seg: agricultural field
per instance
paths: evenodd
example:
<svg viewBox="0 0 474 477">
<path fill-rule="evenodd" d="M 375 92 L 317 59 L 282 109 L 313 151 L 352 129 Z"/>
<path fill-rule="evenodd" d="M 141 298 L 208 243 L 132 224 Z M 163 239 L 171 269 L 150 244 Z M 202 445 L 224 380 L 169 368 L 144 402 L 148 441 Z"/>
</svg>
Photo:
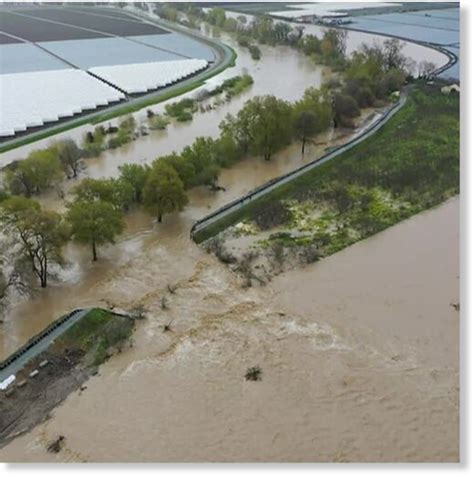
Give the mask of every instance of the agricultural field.
<svg viewBox="0 0 474 477">
<path fill-rule="evenodd" d="M 0 140 L 8 140 L 71 117 L 106 107 L 113 103 L 130 101 L 128 94 L 145 94 L 174 84 L 206 69 L 217 59 L 213 48 L 198 39 L 160 27 L 126 12 L 109 8 L 86 8 L 37 6 L 4 8 L 0 13 L 0 81 L 3 96 L 8 96 L 3 103 L 3 113 L 0 119 Z M 130 83 L 130 76 L 138 70 L 151 76 Z M 60 84 L 61 88 L 43 87 L 45 77 L 54 84 Z M 24 117 L 21 111 L 34 110 L 34 118 Z"/>
</svg>

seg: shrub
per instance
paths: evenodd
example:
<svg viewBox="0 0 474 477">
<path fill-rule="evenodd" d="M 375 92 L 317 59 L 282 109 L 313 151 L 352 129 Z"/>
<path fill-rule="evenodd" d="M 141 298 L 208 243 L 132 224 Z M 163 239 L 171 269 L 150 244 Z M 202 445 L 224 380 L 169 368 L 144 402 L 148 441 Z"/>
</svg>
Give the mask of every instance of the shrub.
<svg viewBox="0 0 474 477">
<path fill-rule="evenodd" d="M 245 376 L 246 381 L 261 381 L 262 379 L 262 371 L 260 367 L 259 366 L 255 366 L 247 369 Z"/>
<path fill-rule="evenodd" d="M 267 230 L 284 224 L 291 220 L 292 216 L 291 213 L 285 204 L 280 201 L 272 201 L 260 204 L 252 210 L 251 218 L 261 230 Z"/>
</svg>

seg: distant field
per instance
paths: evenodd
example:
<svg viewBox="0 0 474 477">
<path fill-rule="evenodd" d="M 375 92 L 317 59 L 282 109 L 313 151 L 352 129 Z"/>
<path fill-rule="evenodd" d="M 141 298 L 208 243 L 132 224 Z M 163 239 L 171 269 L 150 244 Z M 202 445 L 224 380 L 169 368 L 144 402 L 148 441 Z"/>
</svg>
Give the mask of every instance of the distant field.
<svg viewBox="0 0 474 477">
<path fill-rule="evenodd" d="M 168 33 L 165 29 L 137 20 L 130 16 L 116 17 L 113 18 L 99 13 L 91 12 L 87 12 L 58 8 L 42 8 L 40 9 L 25 10 L 21 13 L 32 15 L 39 20 L 44 19 L 67 24 L 82 28 L 94 30 L 113 35 L 127 36 L 142 35 L 152 35 Z"/>
<path fill-rule="evenodd" d="M 11 12 L 2 12 L 0 15 L 0 30 L 8 34 L 19 37 L 25 40 L 34 42 L 47 41 L 53 41 L 71 39 L 81 39 L 105 37 L 105 35 L 99 33 L 73 27 L 41 21 L 31 17 L 21 16 Z"/>
<path fill-rule="evenodd" d="M 8 97 L 3 101 L 0 119 L 0 141 L 9 140 L 14 136 L 35 132 L 40 128 L 46 127 L 87 111 L 97 110 L 111 103 L 130 100 L 123 91 L 133 94 L 142 94 L 164 88 L 202 72 L 218 59 L 216 50 L 205 40 L 156 25 L 126 12 L 109 8 L 48 6 L 44 5 L 30 6 L 11 5 L 0 10 L 0 88 L 8 92 Z M 148 79 L 135 74 L 133 70 L 147 71 L 157 72 Z M 48 78 L 49 83 L 44 84 L 43 78 Z M 83 74 L 70 76 L 74 72 Z M 120 98 L 115 97 L 118 90 Z"/>
<path fill-rule="evenodd" d="M 0 34 L 0 44 L 10 44 L 21 43 L 21 40 L 19 40 L 1 33 Z"/>
<path fill-rule="evenodd" d="M 36 42 L 104 38 L 112 35 L 121 36 L 136 36 L 166 34 L 167 30 L 137 20 L 124 14 L 121 18 L 113 14 L 91 13 L 61 8 L 42 8 L 35 8 L 4 11 L 0 14 L 0 30 L 6 33 L 29 41 Z M 11 43 L 14 39 L 5 35 L 0 35 L 0 44 Z"/>
</svg>

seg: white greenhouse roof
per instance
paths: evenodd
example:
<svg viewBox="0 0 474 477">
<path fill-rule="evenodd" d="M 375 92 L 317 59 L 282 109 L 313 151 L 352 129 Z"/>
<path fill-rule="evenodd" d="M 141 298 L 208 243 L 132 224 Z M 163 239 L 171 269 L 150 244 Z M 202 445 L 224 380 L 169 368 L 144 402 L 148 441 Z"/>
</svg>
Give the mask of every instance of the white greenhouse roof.
<svg viewBox="0 0 474 477">
<path fill-rule="evenodd" d="M 178 60 L 121 65 L 96 67 L 89 69 L 90 72 L 99 77 L 116 86 L 127 93 L 142 93 L 172 84 L 193 74 L 207 67 L 208 61 L 201 59 L 187 59 L 185 60 Z"/>
<path fill-rule="evenodd" d="M 30 127 L 40 126 L 47 122 L 57 121 L 62 118 L 69 117 L 88 109 L 95 109 L 99 106 L 106 105 L 124 98 L 124 94 L 81 70 L 71 69 L 20 73 L 0 75 L 0 137 L 11 136 Z"/>
</svg>

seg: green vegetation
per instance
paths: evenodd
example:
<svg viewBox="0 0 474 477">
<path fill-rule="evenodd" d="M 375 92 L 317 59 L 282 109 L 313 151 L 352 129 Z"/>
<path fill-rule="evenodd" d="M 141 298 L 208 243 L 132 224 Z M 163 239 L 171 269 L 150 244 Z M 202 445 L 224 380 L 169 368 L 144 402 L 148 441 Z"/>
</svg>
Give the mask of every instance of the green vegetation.
<svg viewBox="0 0 474 477">
<path fill-rule="evenodd" d="M 113 149 L 119 147 L 132 141 L 134 137 L 135 132 L 137 125 L 135 120 L 133 116 L 129 115 L 120 121 L 117 132 L 114 137 L 110 138 L 108 142 L 108 148 Z"/>
<path fill-rule="evenodd" d="M 13 163 L 6 171 L 5 176 L 5 180 L 8 190 L 13 194 L 21 194 L 30 197 L 31 195 L 38 194 L 46 190 L 61 178 L 62 172 L 61 164 L 55 149 L 46 149 L 32 152 L 26 159 Z"/>
<path fill-rule="evenodd" d="M 252 76 L 248 74 L 245 74 L 241 76 L 236 76 L 228 79 L 224 81 L 221 87 L 222 91 L 225 91 L 229 97 L 235 96 L 241 93 L 250 87 L 254 82 Z"/>
<path fill-rule="evenodd" d="M 124 226 L 123 219 L 123 213 L 111 202 L 106 200 L 99 195 L 95 196 L 91 192 L 88 196 L 83 190 L 78 191 L 75 199 L 72 203 L 68 204 L 68 211 L 66 215 L 66 219 L 69 224 L 72 238 L 79 243 L 90 245 L 94 262 L 98 259 L 97 247 L 107 243 L 114 243 L 116 238 L 122 231 Z"/>
<path fill-rule="evenodd" d="M 181 122 L 187 121 L 192 119 L 192 115 L 197 109 L 196 105 L 196 101 L 190 98 L 186 98 L 177 102 L 166 105 L 165 110 L 168 115 L 175 118 Z"/>
<path fill-rule="evenodd" d="M 81 319 L 73 325 L 61 336 L 55 341 L 55 346 L 71 350 L 78 350 L 86 355 L 87 364 L 94 366 L 98 366 L 107 359 L 110 348 L 118 345 L 127 339 L 132 335 L 134 326 L 132 319 L 125 316 L 120 316 L 99 308 L 94 308 Z"/>
<path fill-rule="evenodd" d="M 145 183 L 143 191 L 143 201 L 145 206 L 151 213 L 157 217 L 158 222 L 161 222 L 164 214 L 182 210 L 187 203 L 188 199 L 185 193 L 183 183 L 175 169 L 170 165 L 163 161 L 158 160 L 153 163 Z"/>
<path fill-rule="evenodd" d="M 83 166 L 82 156 L 82 152 L 75 142 L 70 139 L 66 139 L 61 141 L 56 144 L 58 157 L 62 165 L 65 174 L 67 178 L 76 178 L 79 172 Z"/>
<path fill-rule="evenodd" d="M 412 91 L 405 107 L 379 132 L 333 160 L 276 189 L 264 197 L 245 206 L 195 235 L 195 240 L 200 243 L 232 224 L 243 221 L 255 221 L 258 215 L 279 215 L 285 225 L 286 233 L 275 235 L 261 244 L 266 248 L 276 242 L 285 247 L 307 245 L 317 246 L 320 256 L 329 255 L 363 238 L 371 235 L 416 213 L 436 205 L 459 192 L 459 96 L 441 94 L 438 86 L 428 87 L 419 85 Z M 278 209 L 289 209 L 292 216 L 274 211 Z M 275 219 L 267 217 L 265 222 L 274 223 Z M 280 202 L 282 207 L 276 207 L 275 202 Z"/>
<path fill-rule="evenodd" d="M 51 274 L 51 264 L 63 265 L 62 247 L 68 239 L 68 231 L 60 214 L 50 211 L 43 211 L 37 202 L 25 197 L 14 196 L 3 200 L 0 204 L 0 221 L 4 231 L 11 241 L 11 257 L 15 250 L 18 256 L 15 266 L 15 273 L 20 274 L 26 269 L 38 279 L 42 288 L 47 286 L 48 278 Z"/>
<path fill-rule="evenodd" d="M 150 129 L 155 130 L 165 130 L 167 127 L 170 121 L 169 120 L 166 116 L 162 115 L 156 115 L 152 113 L 148 115 L 148 122 Z"/>
</svg>

